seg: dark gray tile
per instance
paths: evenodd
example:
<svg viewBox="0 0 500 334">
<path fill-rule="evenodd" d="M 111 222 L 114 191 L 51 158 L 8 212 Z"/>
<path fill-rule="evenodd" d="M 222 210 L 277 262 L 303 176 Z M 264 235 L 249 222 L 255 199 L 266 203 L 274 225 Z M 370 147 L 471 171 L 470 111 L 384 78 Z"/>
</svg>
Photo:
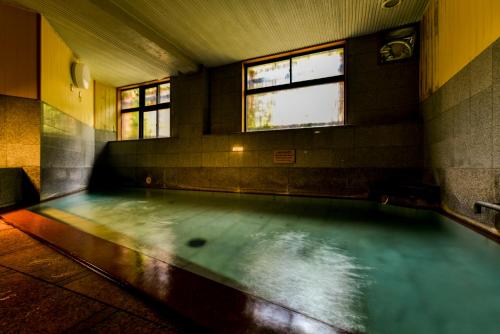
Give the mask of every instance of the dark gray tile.
<svg viewBox="0 0 500 334">
<path fill-rule="evenodd" d="M 240 184 L 241 190 L 246 191 L 280 192 L 281 193 L 287 191 L 288 181 L 288 168 L 270 168 L 241 168 L 240 173 Z"/>
<path fill-rule="evenodd" d="M 437 117 L 426 123 L 426 136 L 429 144 L 434 144 L 438 143 L 442 141 L 453 137 L 454 125 L 454 115 L 450 109 L 449 111 L 442 113 L 438 114 Z"/>
<path fill-rule="evenodd" d="M 105 320 L 99 323 L 85 332 L 88 333 L 107 333 L 111 334 L 115 333 L 146 334 L 153 333 L 164 334 L 168 333 L 171 334 L 179 332 L 175 327 L 167 327 L 156 324 L 124 312 L 117 312 Z"/>
<path fill-rule="evenodd" d="M 240 168 L 210 168 L 210 188 L 215 189 L 236 191 L 240 189 Z"/>
<path fill-rule="evenodd" d="M 459 104 L 451 109 L 450 111 L 453 115 L 453 137 L 461 137 L 468 136 L 470 133 L 471 115 L 470 110 L 470 100 L 468 99 L 463 101 Z"/>
<path fill-rule="evenodd" d="M 136 184 L 140 186 L 145 187 L 164 188 L 164 169 L 160 167 L 136 167 Z"/>
<path fill-rule="evenodd" d="M 490 202 L 494 201 L 495 194 L 493 185 L 495 184 L 495 170 L 479 168 L 452 168 L 442 170 L 443 174 L 443 179 L 441 183 L 443 198 L 442 200 L 453 210 L 461 213 L 472 218 L 486 223 L 491 224 L 491 218 L 486 215 L 476 215 L 473 211 L 473 205 L 475 201 L 480 200 Z"/>
<path fill-rule="evenodd" d="M 114 155 L 127 154 L 136 154 L 137 152 L 137 143 L 138 141 L 131 140 L 129 141 L 122 141 L 110 142 L 109 146 L 110 150 L 110 154 Z"/>
<path fill-rule="evenodd" d="M 0 168 L 0 207 L 4 207 L 9 206 L 16 204 L 21 203 L 23 199 L 23 195 L 22 191 L 23 187 L 23 172 L 21 168 Z"/>
<path fill-rule="evenodd" d="M 39 245 L 35 247 L 30 247 L 13 252 L 0 256 L 0 264 L 24 273 L 26 273 L 46 281 L 53 282 L 59 282 L 78 275 L 86 271 L 83 267 L 43 245 Z"/>
<path fill-rule="evenodd" d="M 168 322 L 172 322 L 172 319 L 165 319 L 164 314 L 158 310 L 151 307 L 142 299 L 127 292 L 117 285 L 102 277 L 92 272 L 87 272 L 87 275 L 63 285 L 65 288 L 78 293 L 92 298 L 122 310 L 125 310 L 134 314 L 155 322 L 167 324 Z"/>
<path fill-rule="evenodd" d="M 440 88 L 442 96 L 440 105 L 439 110 L 441 112 L 445 112 L 454 106 L 467 99 L 471 96 L 471 70 L 470 65 L 467 65 L 456 74 L 446 83 Z"/>
<path fill-rule="evenodd" d="M 488 88 L 492 83 L 492 48 L 491 46 L 487 48 L 470 63 L 471 79 L 471 97 L 478 93 Z"/>
<path fill-rule="evenodd" d="M 105 306 L 100 303 L 40 281 L 18 273 L 9 273 L 0 276 L 0 287 L 2 303 L 2 317 L 0 317 L 0 327 L 3 333 L 60 333 L 66 330 L 95 313 L 103 310 Z"/>
<path fill-rule="evenodd" d="M 421 109 L 423 116 L 424 121 L 426 122 L 430 120 L 435 117 L 434 102 L 435 100 L 434 95 L 431 95 L 421 103 Z"/>
<path fill-rule="evenodd" d="M 332 174 L 331 169 L 325 168 L 290 168 L 289 173 L 289 193 L 306 194 L 334 194 L 339 195 L 344 193 L 347 185 L 347 180 L 342 173 L 340 175 L 340 170 Z"/>
<path fill-rule="evenodd" d="M 499 84 L 500 82 L 500 37 L 497 41 L 492 44 L 492 80 L 494 84 Z"/>
<path fill-rule="evenodd" d="M 406 167 L 420 167 L 422 158 L 421 155 L 421 150 L 419 146 L 388 146 L 385 147 L 356 148 L 354 152 L 354 163 L 353 167 L 376 167 L 380 168 L 383 167 L 387 168 Z"/>
<path fill-rule="evenodd" d="M 450 149 L 454 150 L 454 167 L 458 167 L 463 168 L 470 167 L 470 156 L 472 144 L 470 140 L 470 136 L 466 135 L 464 136 L 454 137 L 453 145 Z"/>
<path fill-rule="evenodd" d="M 368 35 L 349 39 L 347 53 L 351 56 L 364 53 L 371 53 L 378 48 L 379 38 L 376 34 L 371 34 L 373 35 Z"/>
<path fill-rule="evenodd" d="M 178 186 L 177 173 L 178 175 L 177 168 L 164 168 L 163 171 L 163 182 L 165 187 L 168 188 L 177 188 Z"/>
<path fill-rule="evenodd" d="M 332 134 L 333 140 L 333 144 L 334 148 L 350 148 L 354 147 L 354 128 L 352 127 L 338 127 L 333 129 Z"/>
<path fill-rule="evenodd" d="M 446 168 L 454 166 L 454 157 L 453 142 L 453 138 L 448 139 L 450 140 L 445 140 L 438 143 L 433 144 L 428 147 L 429 153 L 429 158 L 433 167 L 438 168 Z"/>
<path fill-rule="evenodd" d="M 470 142 L 468 146 L 468 154 L 471 167 L 478 168 L 491 168 L 493 165 L 493 145 L 492 130 L 491 128 L 485 129 L 473 129 Z"/>
<path fill-rule="evenodd" d="M 479 129 L 476 131 L 480 132 L 483 129 L 490 129 L 493 125 L 493 109 L 492 90 L 491 86 L 470 98 L 470 124 L 472 133 L 474 136 L 474 129 Z"/>
<path fill-rule="evenodd" d="M 331 167 L 338 168 L 342 167 L 344 168 L 351 167 L 353 166 L 355 161 L 354 158 L 354 150 L 352 149 L 344 149 L 340 148 L 342 149 L 335 149 L 331 150 Z"/>
<path fill-rule="evenodd" d="M 210 170 L 207 168 L 198 167 L 192 168 L 186 167 L 188 168 L 177 168 L 177 182 L 179 187 L 185 188 L 204 189 L 208 189 L 210 186 Z"/>
<path fill-rule="evenodd" d="M 114 173 L 113 177 L 117 179 L 121 185 L 132 186 L 136 185 L 136 168 L 132 167 L 118 167 L 114 168 Z"/>
<path fill-rule="evenodd" d="M 493 120 L 494 127 L 493 132 L 494 159 L 494 167 L 500 167 L 500 37 L 493 45 L 492 50 L 493 66 L 492 64 L 493 72 L 492 102 Z"/>
</svg>

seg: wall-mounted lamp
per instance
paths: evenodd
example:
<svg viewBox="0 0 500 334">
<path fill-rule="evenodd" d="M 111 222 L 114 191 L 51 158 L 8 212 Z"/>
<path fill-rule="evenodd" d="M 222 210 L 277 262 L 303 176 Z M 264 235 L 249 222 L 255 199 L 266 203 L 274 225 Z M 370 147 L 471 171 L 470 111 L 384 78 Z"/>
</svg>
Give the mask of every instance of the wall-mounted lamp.
<svg viewBox="0 0 500 334">
<path fill-rule="evenodd" d="M 244 150 L 243 146 L 233 146 L 232 149 L 233 152 L 243 152 Z"/>
<path fill-rule="evenodd" d="M 72 79 L 74 84 L 77 88 L 88 89 L 90 84 L 91 79 L 90 75 L 90 71 L 87 65 L 82 63 L 74 62 L 71 67 L 71 71 Z"/>
</svg>

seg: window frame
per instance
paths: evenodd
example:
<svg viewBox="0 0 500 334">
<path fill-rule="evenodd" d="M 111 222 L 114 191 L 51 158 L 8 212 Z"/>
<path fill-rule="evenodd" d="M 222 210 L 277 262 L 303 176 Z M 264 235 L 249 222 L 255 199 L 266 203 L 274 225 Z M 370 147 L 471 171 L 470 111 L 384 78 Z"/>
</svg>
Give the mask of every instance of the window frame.
<svg viewBox="0 0 500 334">
<path fill-rule="evenodd" d="M 120 140 L 142 140 L 164 138 L 170 138 L 168 137 L 159 137 L 159 110 L 164 109 L 169 109 L 171 114 L 171 95 L 169 102 L 159 103 L 148 106 L 145 105 L 145 92 L 147 88 L 157 87 L 156 93 L 157 103 L 160 99 L 160 91 L 159 86 L 166 83 L 170 83 L 170 90 L 171 88 L 171 79 L 166 79 L 164 80 L 141 84 L 122 87 L 118 89 L 119 112 L 120 126 Z M 138 138 L 130 139 L 123 139 L 123 133 L 122 114 L 129 113 L 132 112 L 139 112 L 139 129 Z M 139 89 L 139 107 L 124 109 L 121 108 L 121 93 L 125 91 L 133 89 Z M 144 138 L 144 113 L 149 111 L 156 111 L 156 137 Z"/>
<path fill-rule="evenodd" d="M 341 41 L 305 48 L 279 54 L 261 57 L 249 60 L 243 62 L 243 92 L 242 96 L 243 108 L 242 132 L 246 133 L 253 132 L 262 132 L 275 131 L 292 130 L 309 129 L 321 127 L 333 127 L 346 125 L 347 89 L 347 67 L 346 54 L 347 46 L 345 41 Z M 293 128 L 271 129 L 252 131 L 248 131 L 247 124 L 247 96 L 262 93 L 266 93 L 276 91 L 282 91 L 290 89 L 300 88 L 338 82 L 344 82 L 343 117 L 343 123 L 338 125 L 301 127 Z M 293 82 L 292 59 L 298 57 L 326 51 L 336 50 L 334 49 L 343 49 L 343 74 L 323 78 L 306 80 L 297 82 Z M 250 89 L 248 89 L 248 68 L 260 65 L 282 61 L 289 60 L 290 76 L 290 82 L 286 84 Z"/>
</svg>

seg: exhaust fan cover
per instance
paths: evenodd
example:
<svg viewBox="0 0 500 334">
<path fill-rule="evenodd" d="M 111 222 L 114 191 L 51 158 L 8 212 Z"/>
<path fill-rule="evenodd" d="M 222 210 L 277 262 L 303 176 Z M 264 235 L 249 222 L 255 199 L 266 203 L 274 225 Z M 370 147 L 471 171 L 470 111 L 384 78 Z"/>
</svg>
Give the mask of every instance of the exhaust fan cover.
<svg viewBox="0 0 500 334">
<path fill-rule="evenodd" d="M 416 29 L 413 27 L 406 27 L 398 29 L 385 33 L 383 39 L 384 41 L 382 46 L 379 51 L 380 55 L 380 61 L 383 63 L 387 63 L 391 62 L 405 59 L 413 57 L 414 52 L 416 37 Z"/>
<path fill-rule="evenodd" d="M 90 84 L 91 79 L 90 75 L 90 71 L 87 65 L 82 63 L 78 63 L 76 62 L 72 64 L 71 73 L 73 82 L 76 87 L 84 89 L 88 89 Z"/>
</svg>

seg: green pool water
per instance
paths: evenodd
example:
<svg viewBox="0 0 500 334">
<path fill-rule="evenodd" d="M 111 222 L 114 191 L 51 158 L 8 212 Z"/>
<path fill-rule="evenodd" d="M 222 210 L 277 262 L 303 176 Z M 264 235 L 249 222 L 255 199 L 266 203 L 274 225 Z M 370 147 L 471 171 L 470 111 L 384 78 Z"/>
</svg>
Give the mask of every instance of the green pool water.
<svg viewBox="0 0 500 334">
<path fill-rule="evenodd" d="M 215 280 L 282 305 L 347 330 L 371 333 L 497 333 L 500 329 L 500 246 L 494 242 L 445 217 L 429 211 L 387 206 L 363 201 L 260 195 L 140 189 L 123 189 L 114 192 L 98 193 L 81 193 L 47 202 L 30 209 L 86 231 Z M 207 242 L 199 248 L 188 245 L 194 239 L 203 239 Z"/>
</svg>

